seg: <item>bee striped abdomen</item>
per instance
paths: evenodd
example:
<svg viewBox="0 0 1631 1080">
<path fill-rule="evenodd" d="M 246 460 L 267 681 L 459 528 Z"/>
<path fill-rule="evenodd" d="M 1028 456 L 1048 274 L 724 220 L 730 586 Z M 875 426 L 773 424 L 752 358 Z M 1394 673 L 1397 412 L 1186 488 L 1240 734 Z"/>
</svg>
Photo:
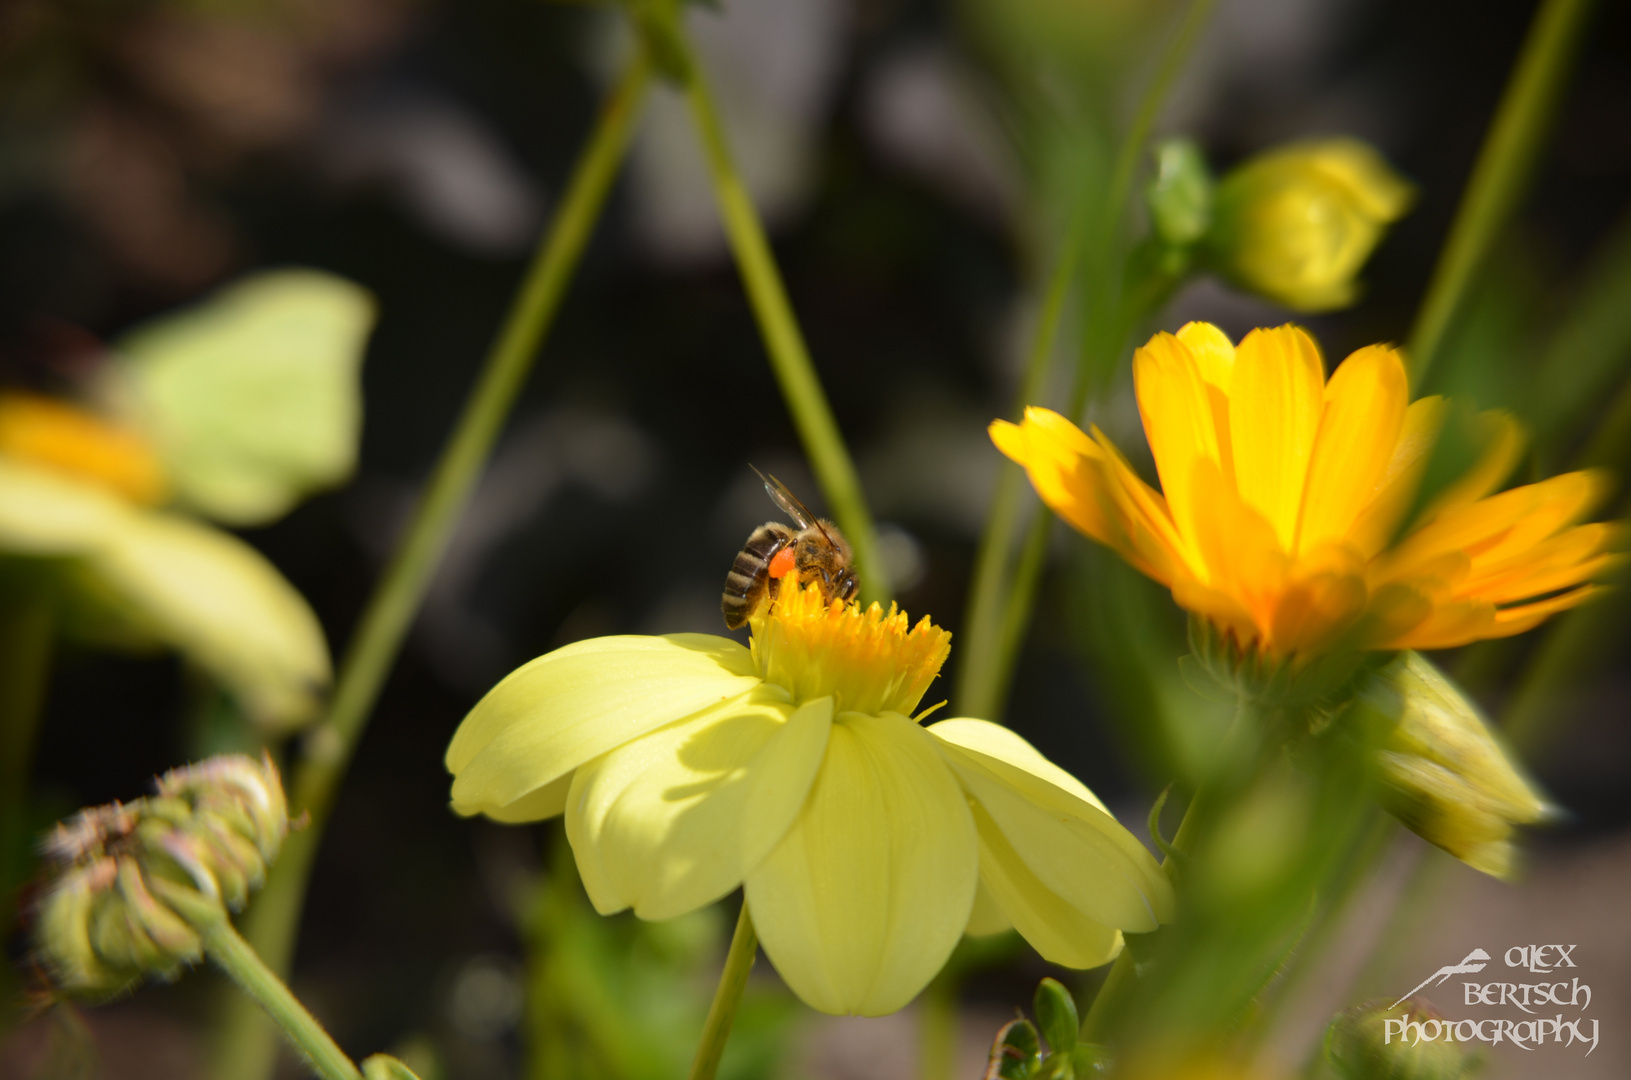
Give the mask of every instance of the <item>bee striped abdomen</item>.
<svg viewBox="0 0 1631 1080">
<path fill-rule="evenodd" d="M 769 582 L 768 565 L 771 558 L 795 538 L 794 531 L 781 523 L 770 522 L 755 529 L 735 559 L 726 579 L 721 608 L 728 629 L 736 629 L 745 624 L 765 592 Z"/>
</svg>

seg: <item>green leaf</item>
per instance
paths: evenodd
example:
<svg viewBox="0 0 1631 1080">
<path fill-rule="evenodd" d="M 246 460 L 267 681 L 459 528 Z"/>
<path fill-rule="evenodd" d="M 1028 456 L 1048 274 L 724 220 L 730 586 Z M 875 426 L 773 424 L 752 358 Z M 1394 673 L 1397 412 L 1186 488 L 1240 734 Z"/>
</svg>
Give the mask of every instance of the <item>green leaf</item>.
<svg viewBox="0 0 1631 1080">
<path fill-rule="evenodd" d="M 1016 1019 L 999 1029 L 991 1050 L 983 1080 L 1030 1080 L 1038 1075 L 1041 1064 L 1040 1046 L 1037 1030 L 1028 1020 Z"/>
<path fill-rule="evenodd" d="M 231 525 L 253 525 L 276 519 L 307 493 L 343 482 L 354 469 L 362 412 L 358 372 L 375 311 L 372 298 L 363 288 L 334 275 L 308 270 L 282 270 L 249 277 L 191 308 L 139 327 L 115 345 L 122 361 L 111 370 L 108 397 L 155 442 L 178 502 Z"/>
<path fill-rule="evenodd" d="M 1069 1057 L 1076 1043 L 1080 1020 L 1072 995 L 1064 985 L 1052 978 L 1043 978 L 1037 988 L 1033 1002 L 1033 1007 L 1041 1033 L 1046 1040 L 1052 1054 Z"/>
</svg>

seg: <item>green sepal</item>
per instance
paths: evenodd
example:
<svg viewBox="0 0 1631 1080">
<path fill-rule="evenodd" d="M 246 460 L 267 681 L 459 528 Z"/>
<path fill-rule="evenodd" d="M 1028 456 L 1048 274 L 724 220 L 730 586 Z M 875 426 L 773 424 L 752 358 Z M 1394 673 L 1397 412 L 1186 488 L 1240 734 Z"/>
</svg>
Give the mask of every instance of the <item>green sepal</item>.
<svg viewBox="0 0 1631 1080">
<path fill-rule="evenodd" d="M 1051 1055 L 1068 1059 L 1076 1044 L 1080 1019 L 1073 997 L 1064 985 L 1051 977 L 1041 980 L 1034 995 L 1033 1008 L 1041 1034 L 1046 1039 Z"/>
<path fill-rule="evenodd" d="M 1166 247 L 1188 248 L 1203 238 L 1211 226 L 1215 183 L 1202 151 L 1191 139 L 1175 138 L 1161 142 L 1155 149 L 1156 173 L 1145 191 L 1155 237 Z"/>
<path fill-rule="evenodd" d="M 1004 1025 L 994 1039 L 983 1080 L 1032 1080 L 1039 1077 L 1042 1063 L 1037 1029 L 1027 1020 L 1017 1019 Z"/>
</svg>

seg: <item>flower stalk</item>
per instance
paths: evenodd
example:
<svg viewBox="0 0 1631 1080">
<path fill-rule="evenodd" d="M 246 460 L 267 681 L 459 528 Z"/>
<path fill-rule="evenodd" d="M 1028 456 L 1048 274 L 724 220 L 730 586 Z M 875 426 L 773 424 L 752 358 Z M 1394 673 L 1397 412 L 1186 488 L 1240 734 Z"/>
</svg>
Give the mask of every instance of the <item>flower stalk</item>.
<svg viewBox="0 0 1631 1080">
<path fill-rule="evenodd" d="M 1526 191 L 1593 6 L 1593 0 L 1546 0 L 1536 15 L 1476 163 L 1407 346 L 1412 385 L 1424 386 L 1438 351 L 1472 283 Z"/>
<path fill-rule="evenodd" d="M 757 952 L 758 941 L 748 905 L 744 899 L 713 1000 L 708 1013 L 688 1080 L 713 1080 L 716 1073 Z"/>
<path fill-rule="evenodd" d="M 259 1005 L 287 1035 L 316 1073 L 326 1080 L 361 1080 L 362 1074 L 322 1027 L 223 916 L 207 923 L 201 929 L 205 954 L 250 998 Z"/>
<path fill-rule="evenodd" d="M 1036 512 L 1009 573 L 1010 552 L 1029 504 L 1012 469 L 1003 467 L 977 555 L 966 627 L 966 661 L 959 671 L 956 693 L 959 711 L 971 716 L 998 717 L 1002 713 L 1016 655 L 1034 604 L 1053 518 L 1044 512 Z M 1051 276 L 1020 391 L 1020 406 L 1037 400 L 1044 386 L 1063 309 L 1091 224 L 1095 247 L 1120 251 L 1112 242 L 1132 191 L 1139 162 L 1171 89 L 1208 19 L 1214 0 L 1193 0 L 1143 97 L 1115 159 L 1105 199 L 1096 216 L 1080 209 Z M 1114 336 L 1116 350 L 1145 312 L 1114 314 L 1114 304 L 1105 304 L 1099 316 L 1115 325 L 1089 329 L 1075 373 L 1067 415 L 1079 416 L 1091 390 L 1102 341 Z M 1096 276 L 1103 285 L 1114 274 L 1101 269 Z"/>
<path fill-rule="evenodd" d="M 732 159 L 714 98 L 676 12 L 671 37 L 687 54 L 685 90 L 714 185 L 723 224 L 776 379 L 814 473 L 835 518 L 851 544 L 861 580 L 861 604 L 888 603 L 892 592 L 881 564 L 874 521 L 851 458 L 815 368 L 757 211 Z"/>
<path fill-rule="evenodd" d="M 291 838 L 262 896 L 246 921 L 246 937 L 275 973 L 289 970 L 307 881 L 325 821 L 351 755 L 463 509 L 549 329 L 623 161 L 651 79 L 651 62 L 643 51 L 636 54 L 606 102 L 549 227 L 483 367 L 482 373 L 445 447 L 404 538 L 375 591 L 343 661 L 328 719 L 306 738 L 293 785 L 293 805 L 310 813 L 311 827 Z M 269 1076 L 273 1066 L 272 1034 L 253 1010 L 227 1005 L 212 1075 L 237 1079 Z"/>
</svg>

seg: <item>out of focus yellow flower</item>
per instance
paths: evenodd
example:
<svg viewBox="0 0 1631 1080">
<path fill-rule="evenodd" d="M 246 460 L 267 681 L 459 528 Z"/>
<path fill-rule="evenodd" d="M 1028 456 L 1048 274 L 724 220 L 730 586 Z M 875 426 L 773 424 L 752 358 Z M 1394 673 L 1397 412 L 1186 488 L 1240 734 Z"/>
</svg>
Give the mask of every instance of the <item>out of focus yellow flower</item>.
<svg viewBox="0 0 1631 1080">
<path fill-rule="evenodd" d="M 1315 341 L 1297 326 L 1253 331 L 1237 346 L 1211 324 L 1190 323 L 1175 335 L 1159 333 L 1134 355 L 1135 390 L 1163 491 L 1151 490 L 1099 430 L 1089 436 L 1048 409 L 1028 409 L 1021 426 L 997 420 L 989 429 L 996 446 L 1024 467 L 1045 503 L 1079 530 L 1111 547 L 1140 571 L 1171 588 L 1175 601 L 1225 634 L 1242 653 L 1305 658 L 1334 648 L 1435 649 L 1519 633 L 1593 595 L 1588 581 L 1611 564 L 1612 525 L 1576 525 L 1604 490 L 1600 474 L 1578 471 L 1492 495 L 1518 459 L 1522 439 L 1510 419 L 1493 418 L 1497 433 L 1483 459 L 1428 507 L 1406 535 L 1394 536 L 1410 506 L 1444 413 L 1441 398 L 1408 401 L 1405 369 L 1397 350 L 1370 346 L 1346 358 L 1328 382 Z"/>
<path fill-rule="evenodd" d="M 924 619 L 909 629 L 905 613 L 826 602 L 819 590 L 785 586 L 751 617 L 751 650 L 725 638 L 693 634 L 611 637 L 579 642 L 538 658 L 505 678 L 465 718 L 447 752 L 454 810 L 517 823 L 562 814 L 588 895 L 602 914 L 630 908 L 644 919 L 666 919 L 697 909 L 743 885 L 759 938 L 787 983 L 810 1005 L 830 1013 L 884 1014 L 904 1006 L 941 968 L 961 934 L 1014 926 L 1050 961 L 1077 968 L 1101 965 L 1120 951 L 1123 931 L 1149 931 L 1171 914 L 1171 889 L 1155 861 L 1087 788 L 1010 731 L 978 719 L 953 719 L 924 728 L 912 714 L 949 652 L 949 634 Z"/>
<path fill-rule="evenodd" d="M 313 717 L 331 672 L 327 647 L 317 620 L 300 594 L 252 547 L 196 518 L 164 508 L 170 503 L 240 524 L 268 522 L 313 488 L 339 481 L 353 466 L 360 414 L 356 374 L 374 310 L 368 294 L 348 281 L 310 271 L 288 271 L 252 277 L 192 310 L 159 320 L 118 343 L 97 387 L 95 408 L 30 393 L 0 392 L 0 558 L 53 591 L 59 621 L 68 633 L 109 645 L 175 647 L 229 690 L 252 721 L 277 729 Z"/>
<path fill-rule="evenodd" d="M 1204 243 L 1211 265 L 1234 284 L 1298 311 L 1315 312 L 1350 305 L 1357 295 L 1356 276 L 1388 225 L 1403 215 L 1414 198 L 1413 188 L 1368 144 L 1347 137 L 1290 144 L 1254 157 L 1225 176 L 1216 188 L 1211 229 Z"/>
</svg>

